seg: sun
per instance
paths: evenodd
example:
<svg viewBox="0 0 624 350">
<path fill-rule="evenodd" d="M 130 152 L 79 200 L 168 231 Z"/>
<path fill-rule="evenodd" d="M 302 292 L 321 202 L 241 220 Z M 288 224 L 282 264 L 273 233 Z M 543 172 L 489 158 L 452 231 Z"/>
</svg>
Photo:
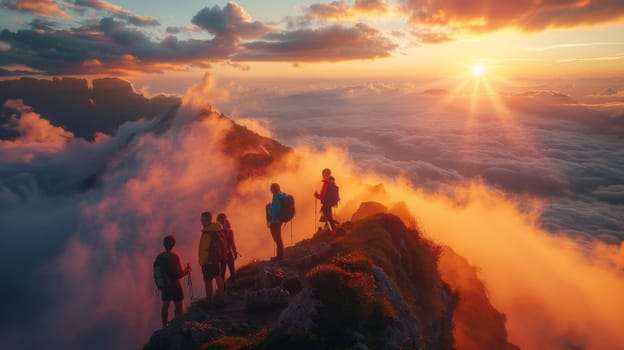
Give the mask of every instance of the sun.
<svg viewBox="0 0 624 350">
<path fill-rule="evenodd" d="M 484 76 L 486 72 L 486 68 L 484 64 L 482 63 L 477 63 L 473 65 L 471 69 L 473 75 L 480 77 Z"/>
</svg>

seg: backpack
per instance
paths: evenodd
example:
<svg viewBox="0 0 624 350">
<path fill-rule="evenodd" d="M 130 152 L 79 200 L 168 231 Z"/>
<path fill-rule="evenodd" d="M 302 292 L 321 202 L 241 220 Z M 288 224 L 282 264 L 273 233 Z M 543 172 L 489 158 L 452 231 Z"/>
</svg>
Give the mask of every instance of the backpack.
<svg viewBox="0 0 624 350">
<path fill-rule="evenodd" d="M 227 248 L 226 241 L 222 231 L 209 231 L 210 237 L 210 244 L 208 250 L 208 258 L 209 262 L 214 263 L 220 263 L 225 260 L 225 256 Z"/>
<path fill-rule="evenodd" d="M 339 194 L 339 189 L 337 185 L 333 182 L 328 182 L 324 198 L 323 199 L 323 204 L 325 204 L 329 205 L 333 207 L 337 205 L 340 199 Z"/>
<path fill-rule="evenodd" d="M 156 258 L 153 264 L 153 276 L 156 286 L 160 291 L 172 285 L 172 279 L 169 272 L 168 262 L 165 253 L 160 253 Z"/>
<path fill-rule="evenodd" d="M 280 221 L 285 223 L 293 219 L 295 215 L 295 201 L 293 196 L 287 194 L 284 198 L 280 198 L 281 206 L 279 216 Z"/>
</svg>

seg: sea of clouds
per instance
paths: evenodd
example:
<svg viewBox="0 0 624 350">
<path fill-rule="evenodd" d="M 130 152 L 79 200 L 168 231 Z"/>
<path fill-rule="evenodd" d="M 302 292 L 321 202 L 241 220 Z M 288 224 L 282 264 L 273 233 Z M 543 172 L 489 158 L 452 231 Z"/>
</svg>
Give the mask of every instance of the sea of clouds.
<svg viewBox="0 0 624 350">
<path fill-rule="evenodd" d="M 510 340 L 527 350 L 581 345 L 589 349 L 607 349 L 624 343 L 619 327 L 624 303 L 619 291 L 624 290 L 622 240 L 624 233 L 622 135 L 617 126 L 618 110 L 596 112 L 571 103 L 567 97 L 546 91 L 500 95 L 486 93 L 478 100 L 457 92 L 418 86 L 385 84 L 313 85 L 285 89 L 232 85 L 225 91 L 217 89 L 209 76 L 190 88 L 172 122 L 166 114 L 125 124 L 113 135 L 99 135 L 93 143 L 74 137 L 72 133 L 50 123 L 18 100 L 7 102 L 15 114 L 10 127 L 20 132 L 21 138 L 0 143 L 0 245 L 5 248 L 0 260 L 3 287 L 0 291 L 0 347 L 32 349 L 44 347 L 101 349 L 139 347 L 159 325 L 159 301 L 151 277 L 151 264 L 166 233 L 178 236 L 177 252 L 194 267 L 195 296 L 203 296 L 196 259 L 200 211 L 226 212 L 232 222 L 243 262 L 273 255 L 273 246 L 264 221 L 264 204 L 270 199 L 269 184 L 276 181 L 297 198 L 297 215 L 292 227 L 284 232 L 287 245 L 312 234 L 316 226 L 312 193 L 320 187 L 320 169 L 331 166 L 340 186 L 343 206 L 336 211 L 341 221 L 350 218 L 352 200 L 377 200 L 386 204 L 404 200 L 429 239 L 448 245 L 478 267 L 494 306 L 506 314 Z M 236 163 L 217 150 L 230 125 L 226 120 L 199 117 L 207 102 L 254 130 L 295 147 L 295 154 L 268 169 L 267 175 L 236 184 Z M 385 191 L 370 190 L 381 183 Z"/>
<path fill-rule="evenodd" d="M 219 104 L 219 108 L 236 119 L 289 145 L 305 144 L 321 149 L 327 144 L 344 149 L 361 169 L 391 176 L 405 176 L 414 186 L 433 191 L 441 191 L 460 182 L 479 181 L 515 196 L 544 199 L 541 224 L 550 231 L 590 240 L 597 237 L 611 243 L 619 243 L 624 236 L 624 129 L 618 126 L 624 122 L 623 83 L 610 81 L 576 88 L 583 93 L 577 100 L 569 95 L 539 86 L 542 90 L 527 90 L 530 86 L 510 87 L 497 92 L 477 86 L 477 98 L 470 97 L 475 92 L 471 82 L 457 92 L 450 89 L 433 89 L 429 86 L 399 83 L 380 83 L 333 86 L 329 83 L 305 84 L 284 89 L 250 86 L 241 87 L 230 99 Z M 595 109 L 585 108 L 590 103 Z"/>
</svg>

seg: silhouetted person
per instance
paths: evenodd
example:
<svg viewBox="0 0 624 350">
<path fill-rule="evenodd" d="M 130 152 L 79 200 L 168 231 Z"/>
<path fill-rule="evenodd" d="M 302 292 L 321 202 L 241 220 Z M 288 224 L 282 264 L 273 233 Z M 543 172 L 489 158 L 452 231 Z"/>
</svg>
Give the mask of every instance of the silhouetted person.
<svg viewBox="0 0 624 350">
<path fill-rule="evenodd" d="M 276 244 L 277 248 L 276 258 L 274 256 L 273 260 L 283 260 L 283 244 L 281 232 L 282 222 L 279 215 L 281 210 L 282 202 L 287 196 L 284 192 L 281 192 L 279 184 L 274 183 L 270 185 L 270 190 L 273 195 L 272 200 L 268 208 L 267 213 L 268 223 L 272 237 Z"/>
<path fill-rule="evenodd" d="M 223 258 L 223 254 L 222 247 L 220 253 L 211 247 L 212 240 L 216 244 L 221 244 L 221 242 L 215 241 L 220 239 L 221 232 L 223 228 L 220 224 L 212 221 L 212 214 L 209 212 L 203 212 L 201 215 L 202 232 L 199 245 L 198 255 L 204 281 L 207 301 L 213 301 L 213 288 L 212 281 L 216 280 L 216 290 L 214 291 L 215 297 L 221 301 L 224 295 L 224 284 L 221 275 L 221 266 Z"/>
<path fill-rule="evenodd" d="M 226 266 L 229 270 L 230 274 L 229 282 L 235 282 L 235 260 L 239 255 L 237 251 L 236 245 L 234 239 L 233 230 L 231 229 L 231 225 L 229 221 L 224 213 L 217 214 L 217 222 L 221 224 L 223 228 L 223 232 L 225 236 L 227 244 L 227 250 L 225 256 L 225 260 L 223 265 L 221 269 L 221 277 L 225 282 L 225 278 Z"/>
<path fill-rule="evenodd" d="M 175 317 L 179 317 L 183 311 L 183 306 L 182 301 L 184 297 L 183 290 L 180 281 L 180 279 L 190 273 L 191 269 L 188 265 L 185 270 L 182 270 L 179 256 L 175 253 L 172 250 L 176 242 L 174 236 L 170 235 L 164 238 L 163 243 L 165 250 L 157 256 L 156 261 L 162 259 L 162 263 L 164 278 L 166 279 L 165 286 L 160 290 L 163 303 L 161 311 L 161 316 L 163 327 L 167 326 L 168 318 L 168 311 L 171 301 L 174 301 Z"/>
<path fill-rule="evenodd" d="M 321 210 L 322 215 L 331 230 L 332 234 L 336 234 L 335 227 L 336 222 L 333 217 L 332 207 L 337 204 L 338 197 L 338 191 L 336 186 L 334 177 L 331 175 L 331 171 L 328 167 L 322 170 L 322 185 L 320 193 L 315 192 L 314 194 L 315 198 L 320 200 L 322 205 Z"/>
</svg>

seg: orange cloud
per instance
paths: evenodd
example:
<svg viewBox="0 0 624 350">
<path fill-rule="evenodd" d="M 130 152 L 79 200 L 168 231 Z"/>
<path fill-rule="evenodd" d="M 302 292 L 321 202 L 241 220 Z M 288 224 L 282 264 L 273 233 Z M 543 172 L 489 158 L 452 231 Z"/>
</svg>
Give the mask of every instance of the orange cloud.
<svg viewBox="0 0 624 350">
<path fill-rule="evenodd" d="M 409 22 L 416 26 L 441 26 L 479 33 L 488 32 L 510 27 L 525 31 L 539 31 L 555 27 L 571 27 L 604 23 L 621 19 L 624 15 L 624 2 L 613 0 L 554 0 L 532 1 L 527 0 L 517 1 L 483 1 L 443 0 L 434 2 L 423 0 L 408 0 L 405 6 L 409 13 Z"/>
<path fill-rule="evenodd" d="M 10 9 L 19 11 L 24 12 L 28 12 L 32 13 L 37 16 L 48 17 L 56 17 L 68 19 L 70 17 L 64 10 L 60 8 L 56 1 L 50 0 L 8 0 L 10 1 L 5 1 L 1 4 Z"/>
<path fill-rule="evenodd" d="M 83 7 L 87 7 L 99 10 L 107 11 L 115 14 L 122 15 L 126 15 L 130 14 L 130 11 L 122 7 L 103 0 L 75 0 L 75 5 Z"/>
<path fill-rule="evenodd" d="M 217 102 L 227 100 L 229 94 L 227 90 L 217 89 L 215 78 L 209 73 L 205 73 L 200 83 L 192 85 L 184 94 L 182 98 L 184 104 L 188 105 L 194 109 L 200 109 L 204 107 L 209 106 L 211 102 Z"/>
<path fill-rule="evenodd" d="M 350 4 L 343 0 L 342 0 L 329 3 L 312 4 L 307 9 L 306 7 L 304 16 L 308 18 L 314 18 L 326 21 L 356 21 L 358 17 L 365 15 L 376 15 L 386 13 L 389 11 L 389 4 L 384 0 L 356 0 L 354 4 Z"/>
<path fill-rule="evenodd" d="M 419 42 L 430 44 L 435 44 L 442 43 L 455 40 L 454 32 L 448 30 L 436 31 L 429 29 L 420 29 L 422 30 L 415 31 L 411 33 L 414 37 L 418 38 Z"/>
</svg>

